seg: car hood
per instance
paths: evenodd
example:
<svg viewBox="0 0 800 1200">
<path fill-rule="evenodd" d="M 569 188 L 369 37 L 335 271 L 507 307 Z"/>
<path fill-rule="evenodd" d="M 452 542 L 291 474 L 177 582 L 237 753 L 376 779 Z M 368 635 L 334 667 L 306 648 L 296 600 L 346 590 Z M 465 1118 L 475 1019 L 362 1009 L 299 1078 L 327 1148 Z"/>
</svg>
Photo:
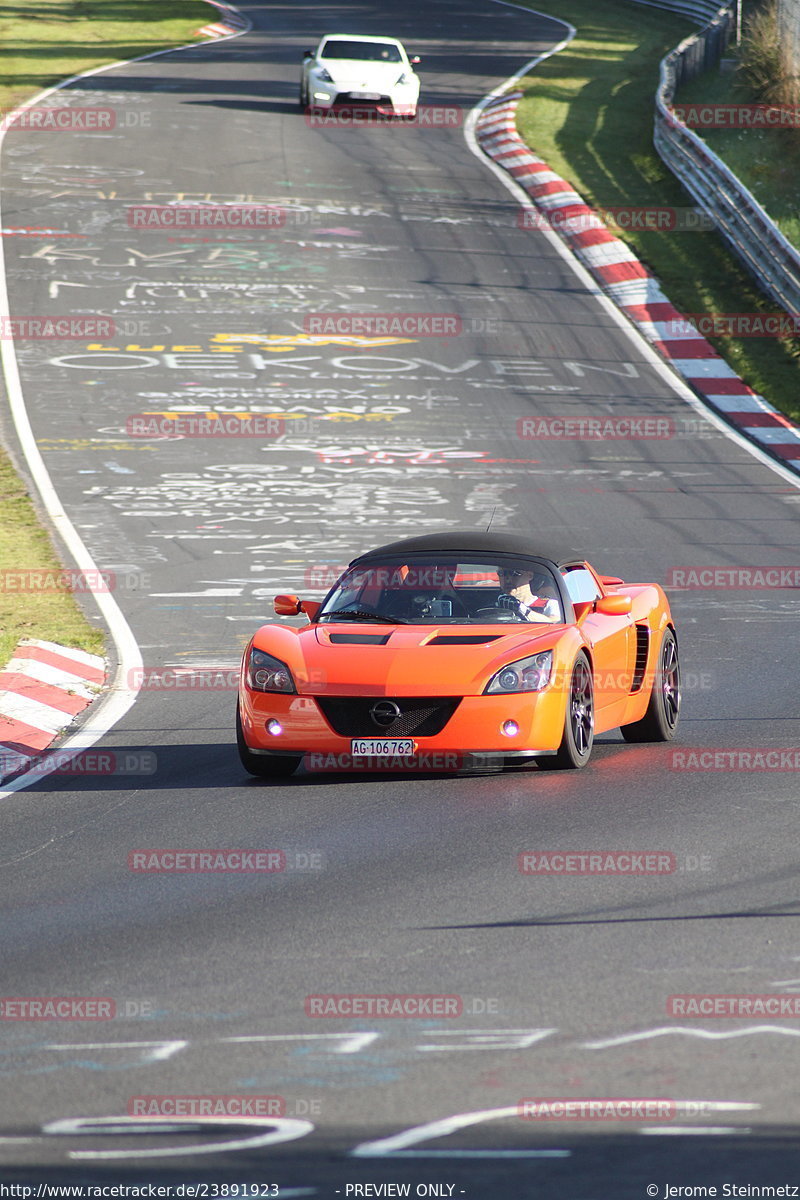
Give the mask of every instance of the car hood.
<svg viewBox="0 0 800 1200">
<path fill-rule="evenodd" d="M 325 67 L 336 84 L 344 90 L 384 90 L 394 85 L 403 73 L 411 75 L 410 68 L 401 63 L 364 62 L 359 60 L 334 59 L 336 60 L 321 60 L 320 65 Z"/>
<path fill-rule="evenodd" d="M 562 624 L 505 632 L 497 625 L 388 626 L 375 623 L 339 622 L 295 628 L 284 626 L 264 626 L 256 634 L 253 645 L 281 659 L 289 666 L 299 691 L 307 695 L 331 695 L 408 696 L 481 694 L 489 678 L 505 664 L 554 645 L 565 628 Z"/>
</svg>

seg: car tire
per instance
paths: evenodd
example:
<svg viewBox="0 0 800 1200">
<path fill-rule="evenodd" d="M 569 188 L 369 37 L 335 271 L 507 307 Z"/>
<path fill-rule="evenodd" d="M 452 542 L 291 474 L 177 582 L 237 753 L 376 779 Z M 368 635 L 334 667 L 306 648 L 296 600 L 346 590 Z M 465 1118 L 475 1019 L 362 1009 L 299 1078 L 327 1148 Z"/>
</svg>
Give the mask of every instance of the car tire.
<svg viewBox="0 0 800 1200">
<path fill-rule="evenodd" d="M 592 751 L 594 735 L 594 692 L 592 671 L 586 654 L 581 650 L 575 658 L 570 677 L 563 734 L 561 744 L 556 754 L 539 757 L 536 762 L 542 769 L 582 769 L 588 762 Z"/>
<path fill-rule="evenodd" d="M 659 651 L 657 665 L 649 702 L 645 715 L 639 720 L 620 727 L 622 735 L 628 743 L 655 742 L 664 742 L 672 740 L 676 732 L 681 705 L 680 668 L 676 636 L 668 627 L 664 633 Z"/>
<path fill-rule="evenodd" d="M 308 107 L 309 99 L 305 83 L 301 82 L 299 89 L 299 106 L 304 110 Z"/>
<path fill-rule="evenodd" d="M 236 736 L 238 753 L 242 765 L 248 773 L 259 778 L 278 779 L 287 778 L 292 775 L 301 762 L 302 755 L 264 755 L 254 754 L 247 745 L 244 738 L 239 707 L 237 703 L 236 718 Z"/>
</svg>

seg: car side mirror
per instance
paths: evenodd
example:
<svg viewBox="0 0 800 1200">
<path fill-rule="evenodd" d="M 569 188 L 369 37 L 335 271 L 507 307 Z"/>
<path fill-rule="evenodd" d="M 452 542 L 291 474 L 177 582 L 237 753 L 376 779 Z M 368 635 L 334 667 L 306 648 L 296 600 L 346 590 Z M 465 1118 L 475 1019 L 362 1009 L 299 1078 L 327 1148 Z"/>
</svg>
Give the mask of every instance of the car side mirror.
<svg viewBox="0 0 800 1200">
<path fill-rule="evenodd" d="M 410 64 L 413 66 L 419 65 L 421 62 L 421 57 L 418 55 L 413 55 L 409 60 Z"/>
<path fill-rule="evenodd" d="M 284 594 L 274 597 L 274 612 L 280 616 L 294 616 L 304 612 L 311 622 L 315 621 L 321 607 L 321 602 L 308 600 L 302 600 L 295 595 L 289 594 Z"/>
<path fill-rule="evenodd" d="M 312 623 L 316 620 L 319 612 L 322 606 L 321 602 L 306 600 L 300 600 L 300 610 L 307 615 L 308 619 Z"/>
<path fill-rule="evenodd" d="M 632 610 L 632 600 L 630 596 L 617 594 L 610 594 L 598 598 L 595 604 L 595 611 L 602 614 L 612 616 L 621 616 L 630 614 Z"/>
<path fill-rule="evenodd" d="M 303 59 L 305 60 L 313 57 L 315 53 L 311 50 L 306 49 L 303 53 Z"/>
</svg>

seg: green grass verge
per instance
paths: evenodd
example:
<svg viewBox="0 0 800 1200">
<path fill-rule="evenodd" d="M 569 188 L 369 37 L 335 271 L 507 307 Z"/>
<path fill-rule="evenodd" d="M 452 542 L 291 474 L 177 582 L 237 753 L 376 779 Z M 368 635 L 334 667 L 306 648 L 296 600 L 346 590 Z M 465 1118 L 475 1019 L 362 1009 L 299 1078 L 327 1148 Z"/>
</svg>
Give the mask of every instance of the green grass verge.
<svg viewBox="0 0 800 1200">
<path fill-rule="evenodd" d="M 142 55 L 155 50 L 192 42 L 197 29 L 216 20 L 215 10 L 200 0 L 27 0 L 22 3 L 3 5 L 0 11 L 0 111 L 6 111 L 38 91 L 76 73 L 112 62 Z"/>
<path fill-rule="evenodd" d="M 163 48 L 192 42 L 195 31 L 216 18 L 213 8 L 199 0 L 37 0 L 1 6 L 0 18 L 0 112 L 5 112 L 44 88 L 80 71 Z M 0 668 L 8 660 L 21 637 L 36 637 L 101 654 L 105 638 L 99 617 L 87 618 L 70 591 L 21 593 L 5 590 L 0 576 Z M 7 456 L 0 449 L 0 572 L 37 568 L 58 569 L 60 565 L 50 538 L 40 523 L 29 495 Z"/>
<path fill-rule="evenodd" d="M 565 49 L 541 63 L 522 83 L 524 94 L 518 109 L 517 128 L 529 146 L 581 193 L 589 204 L 603 208 L 615 205 L 672 206 L 684 208 L 693 203 L 655 152 L 652 143 L 654 101 L 660 58 L 697 27 L 675 16 L 619 0 L 562 0 L 555 14 L 576 26 L 576 36 Z M 672 302 L 684 313 L 781 312 L 756 287 L 748 273 L 715 233 L 625 230 L 618 233 L 659 278 Z M 708 339 L 750 386 L 795 420 L 800 419 L 800 342 L 794 339 L 714 337 Z M 541 0 L 533 0 L 529 6 L 542 9 Z"/>
<path fill-rule="evenodd" d="M 95 626 L 86 618 L 70 591 L 35 591 L 27 593 L 13 590 L 13 575 L 30 568 L 43 568 L 57 572 L 61 565 L 56 558 L 49 536 L 38 520 L 33 504 L 23 484 L 6 455 L 0 456 L 0 512 L 2 516 L 0 527 L 0 668 L 7 661 L 21 637 L 35 637 L 79 648 L 92 653 L 102 653 L 104 634 L 98 615 Z"/>
<path fill-rule="evenodd" d="M 800 129 L 753 128 L 749 129 L 726 129 L 697 131 L 708 145 L 737 175 L 774 220 L 786 238 L 800 250 Z M 738 69 L 724 73 L 709 71 L 681 88 L 676 100 L 681 103 L 755 103 L 759 101 Z M 736 57 L 735 48 L 731 47 L 729 57 Z"/>
</svg>

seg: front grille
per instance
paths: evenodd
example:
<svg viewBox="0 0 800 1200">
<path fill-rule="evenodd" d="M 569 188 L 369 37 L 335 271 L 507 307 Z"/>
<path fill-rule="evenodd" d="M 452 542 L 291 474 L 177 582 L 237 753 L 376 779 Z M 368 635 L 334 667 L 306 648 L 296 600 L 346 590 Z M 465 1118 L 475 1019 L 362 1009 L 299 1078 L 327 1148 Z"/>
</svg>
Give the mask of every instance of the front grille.
<svg viewBox="0 0 800 1200">
<path fill-rule="evenodd" d="M 636 633 L 636 656 L 631 689 L 631 694 L 640 690 L 644 680 L 649 648 L 649 629 L 647 625 L 635 625 Z"/>
<path fill-rule="evenodd" d="M 338 735 L 348 737 L 375 737 L 434 736 L 442 731 L 460 703 L 461 697 L 431 697 L 413 698 L 391 697 L 315 697 L 326 720 Z M 389 725 L 380 725 L 374 722 L 369 711 L 375 703 L 392 699 L 402 711 Z"/>
<path fill-rule="evenodd" d="M 379 107 L 393 107 L 391 97 L 387 95 L 381 95 L 378 100 L 368 100 L 358 99 L 353 96 L 351 92 L 341 92 L 336 95 L 334 102 L 334 106 L 352 106 L 356 108 Z"/>
</svg>

